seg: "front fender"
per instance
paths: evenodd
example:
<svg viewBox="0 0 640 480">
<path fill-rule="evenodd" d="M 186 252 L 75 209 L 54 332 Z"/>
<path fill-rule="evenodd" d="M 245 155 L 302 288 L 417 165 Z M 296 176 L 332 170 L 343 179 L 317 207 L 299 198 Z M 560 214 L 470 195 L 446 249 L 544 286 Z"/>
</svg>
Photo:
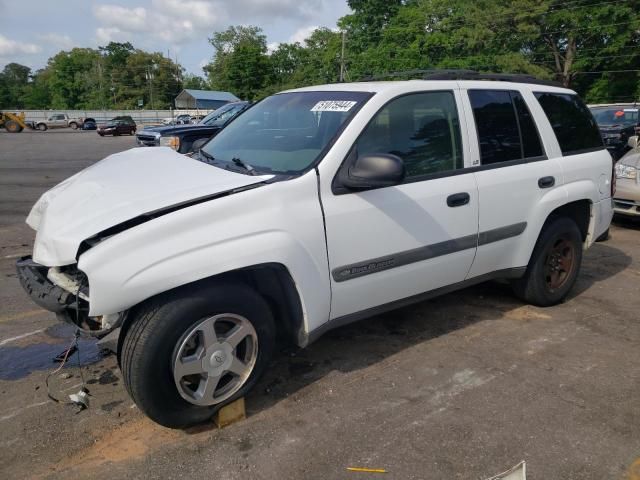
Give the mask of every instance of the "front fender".
<svg viewBox="0 0 640 480">
<path fill-rule="evenodd" d="M 279 263 L 287 268 L 297 287 L 303 309 L 305 327 L 312 329 L 325 322 L 329 318 L 330 291 L 323 223 L 314 176 L 306 175 L 298 179 L 277 183 L 264 188 L 250 190 L 189 207 L 155 219 L 108 238 L 81 255 L 77 267 L 88 275 L 90 295 L 90 315 L 95 316 L 123 311 L 154 295 L 199 280 L 230 271 L 265 263 Z"/>
</svg>

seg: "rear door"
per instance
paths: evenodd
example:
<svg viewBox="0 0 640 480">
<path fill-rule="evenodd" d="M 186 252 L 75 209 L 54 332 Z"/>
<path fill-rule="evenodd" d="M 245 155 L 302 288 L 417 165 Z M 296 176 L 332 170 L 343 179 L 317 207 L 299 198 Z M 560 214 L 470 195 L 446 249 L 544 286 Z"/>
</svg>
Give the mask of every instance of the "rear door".
<svg viewBox="0 0 640 480">
<path fill-rule="evenodd" d="M 473 261 L 477 243 L 478 197 L 474 174 L 465 170 L 466 133 L 459 108 L 459 93 L 456 89 L 410 93 L 394 98 L 379 110 L 361 133 L 346 160 L 347 166 L 359 155 L 379 153 L 395 154 L 403 159 L 407 170 L 407 177 L 403 185 L 360 191 L 324 187 L 322 199 L 325 215 L 332 290 L 331 319 L 339 318 L 462 281 L 465 277 Z"/>
<path fill-rule="evenodd" d="M 530 108 L 535 99 L 532 93 L 525 88 L 501 89 L 489 88 L 483 83 L 476 88 L 466 88 L 463 95 L 471 135 L 476 141 L 472 148 L 475 174 L 479 192 L 479 233 L 477 254 L 468 276 L 470 278 L 504 269 L 506 275 L 509 269 L 526 265 L 518 255 L 524 237 L 537 236 L 537 226 L 531 228 L 530 222 L 540 205 L 543 197 L 553 190 L 561 187 L 563 182 L 561 165 L 551 152 L 553 147 L 543 142 Z"/>
</svg>

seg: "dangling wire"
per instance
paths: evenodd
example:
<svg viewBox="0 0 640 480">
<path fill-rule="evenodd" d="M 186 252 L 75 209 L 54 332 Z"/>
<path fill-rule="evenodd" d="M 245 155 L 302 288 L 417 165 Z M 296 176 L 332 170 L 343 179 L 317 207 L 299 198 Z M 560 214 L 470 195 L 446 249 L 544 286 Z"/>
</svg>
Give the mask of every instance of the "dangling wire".
<svg viewBox="0 0 640 480">
<path fill-rule="evenodd" d="M 74 402 L 61 400 L 55 397 L 51 392 L 49 382 L 50 378 L 62 370 L 74 349 L 77 355 L 77 364 L 82 384 L 81 391 L 88 393 L 84 377 L 81 360 L 78 340 L 81 334 L 80 326 L 79 301 L 80 297 L 79 296 L 84 280 L 82 280 L 78 288 L 76 296 L 75 313 L 76 311 L 76 330 L 73 339 L 64 353 L 60 365 L 54 370 L 48 374 L 45 380 L 45 384 L 47 389 L 47 395 L 49 398 L 57 403 L 68 404 L 75 404 Z"/>
</svg>

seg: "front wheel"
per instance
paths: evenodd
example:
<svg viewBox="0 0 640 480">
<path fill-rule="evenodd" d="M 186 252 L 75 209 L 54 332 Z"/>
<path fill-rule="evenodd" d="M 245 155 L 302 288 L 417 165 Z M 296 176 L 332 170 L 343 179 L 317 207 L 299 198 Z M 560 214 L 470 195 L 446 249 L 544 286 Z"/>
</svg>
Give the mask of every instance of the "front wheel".
<svg viewBox="0 0 640 480">
<path fill-rule="evenodd" d="M 513 282 L 512 286 L 517 296 L 528 303 L 543 307 L 555 305 L 562 302 L 566 297 L 575 283 L 580 268 L 582 257 L 582 235 L 577 225 L 571 218 L 559 217 L 549 221 L 543 228 L 535 247 L 524 277 Z"/>
<path fill-rule="evenodd" d="M 37 129 L 40 131 L 46 131 L 47 129 L 47 125 L 43 123 L 37 125 Z"/>
<path fill-rule="evenodd" d="M 183 428 L 208 420 L 222 406 L 242 396 L 251 389 L 267 366 L 273 352 L 275 343 L 275 323 L 267 302 L 254 290 L 243 284 L 221 284 L 205 283 L 198 287 L 177 290 L 151 299 L 133 312 L 133 322 L 125 334 L 121 352 L 120 362 L 125 384 L 138 407 L 154 421 L 166 427 Z"/>
<path fill-rule="evenodd" d="M 78 127 L 77 123 L 73 122 L 68 125 L 74 130 L 76 130 Z"/>
</svg>

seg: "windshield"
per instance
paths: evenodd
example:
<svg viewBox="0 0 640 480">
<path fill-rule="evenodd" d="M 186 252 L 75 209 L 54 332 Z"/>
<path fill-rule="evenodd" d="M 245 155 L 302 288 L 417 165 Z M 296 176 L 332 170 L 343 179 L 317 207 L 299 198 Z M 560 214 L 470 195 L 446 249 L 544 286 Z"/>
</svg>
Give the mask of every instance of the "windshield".
<svg viewBox="0 0 640 480">
<path fill-rule="evenodd" d="M 223 106 L 212 112 L 202 119 L 199 123 L 210 126 L 222 126 L 246 107 L 246 103 L 234 104 L 228 104 Z"/>
<path fill-rule="evenodd" d="M 364 104 L 371 94 L 362 92 L 349 92 L 318 91 L 314 92 L 293 92 L 274 95 L 265 99 L 248 110 L 231 123 L 202 148 L 204 154 L 213 161 L 222 162 L 230 169 L 239 164 L 247 165 L 258 172 L 290 174 L 300 173 L 313 164 L 327 145 L 331 142 L 342 125 L 349 121 L 355 112 Z"/>
<path fill-rule="evenodd" d="M 638 108 L 636 108 L 617 106 L 619 107 L 600 107 L 592 108 L 591 110 L 597 123 L 602 126 L 619 125 L 629 126 L 638 124 Z"/>
</svg>

